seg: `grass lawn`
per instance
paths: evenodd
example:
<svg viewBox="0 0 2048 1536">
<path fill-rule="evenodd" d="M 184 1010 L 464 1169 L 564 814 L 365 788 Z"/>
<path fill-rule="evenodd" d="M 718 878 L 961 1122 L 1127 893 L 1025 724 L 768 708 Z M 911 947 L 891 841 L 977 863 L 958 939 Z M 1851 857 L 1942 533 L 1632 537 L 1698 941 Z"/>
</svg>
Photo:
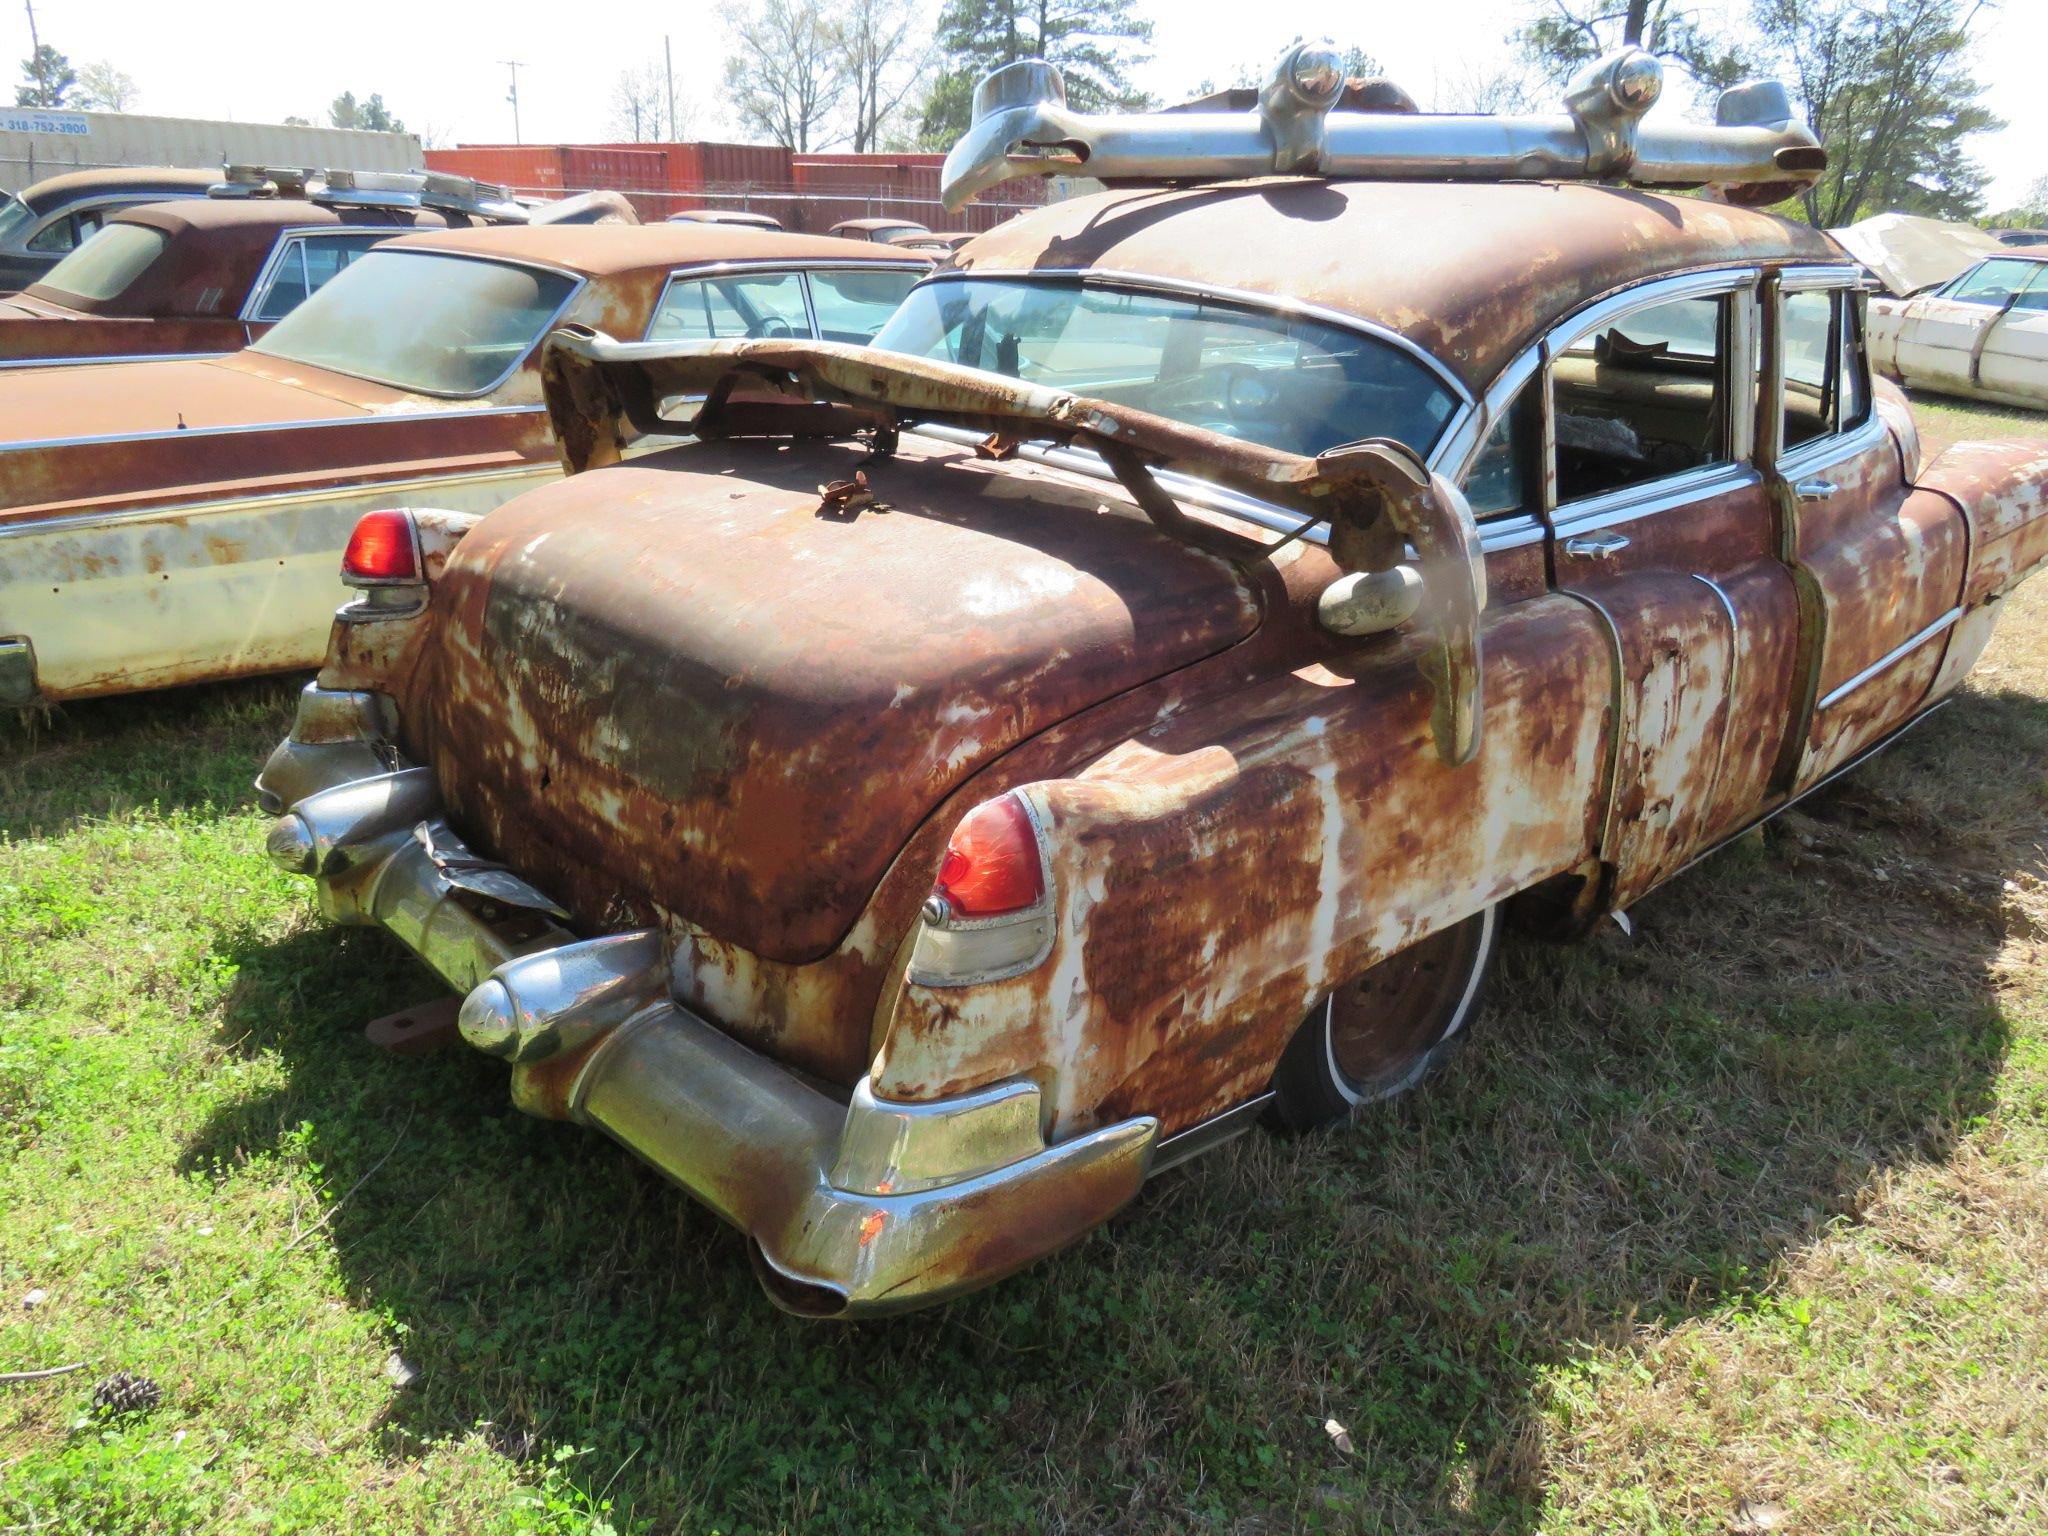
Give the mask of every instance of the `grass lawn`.
<svg viewBox="0 0 2048 1536">
<path fill-rule="evenodd" d="M 1477 1037 L 1438 1080 L 1363 1125 L 1289 1142 L 1258 1135 L 1156 1182 L 1108 1231 L 994 1291 L 886 1326 L 824 1327 L 780 1316 L 756 1289 L 739 1239 L 599 1137 L 514 1113 L 499 1064 L 465 1051 L 406 1061 L 370 1049 L 359 1024 L 438 990 L 383 934 L 332 929 L 265 859 L 247 780 L 288 721 L 289 682 L 108 701 L 0 732 L 0 1371 L 85 1362 L 77 1374 L 0 1388 L 0 1532 L 663 1531 L 2028 1532 L 2048 1525 L 2048 582 L 2017 597 L 1972 687 L 1893 751 L 1636 908 L 1637 931 L 1564 948 L 1513 942 Z M 1942 405 L 1923 416 L 1930 451 L 1960 436 L 2048 429 L 2039 418 Z M 88 1412 L 93 1381 L 121 1367 L 162 1384 L 154 1412 L 101 1421 Z"/>
</svg>

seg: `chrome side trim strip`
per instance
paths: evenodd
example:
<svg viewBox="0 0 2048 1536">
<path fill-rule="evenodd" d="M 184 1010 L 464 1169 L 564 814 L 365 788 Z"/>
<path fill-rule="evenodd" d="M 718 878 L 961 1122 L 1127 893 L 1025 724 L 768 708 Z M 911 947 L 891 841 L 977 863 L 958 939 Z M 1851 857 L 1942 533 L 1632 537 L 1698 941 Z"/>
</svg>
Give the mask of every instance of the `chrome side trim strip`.
<svg viewBox="0 0 2048 1536">
<path fill-rule="evenodd" d="M 1553 527 L 1559 538 L 1692 505 L 1709 496 L 1726 494 L 1762 483 L 1762 474 L 1751 465 L 1726 462 L 1707 466 L 1575 503 L 1554 515 Z"/>
<path fill-rule="evenodd" d="M 181 361 L 206 361 L 231 355 L 228 351 L 210 352 L 121 354 L 89 354 L 44 358 L 0 360 L 0 371 L 71 366 L 98 366 L 148 362 Z"/>
<path fill-rule="evenodd" d="M 359 481 L 304 491 L 281 491 L 243 497 L 195 502 L 172 502 L 114 510 L 91 510 L 50 517 L 0 521 L 0 541 L 74 528 L 96 528 L 168 518 L 189 519 L 223 512 L 275 506 L 307 506 L 389 492 L 394 502 L 402 504 L 433 505 L 431 500 L 407 503 L 408 496 L 417 491 L 439 496 L 496 480 L 534 479 L 537 483 L 560 474 L 560 461 L 550 458 L 472 473 L 378 481 Z"/>
<path fill-rule="evenodd" d="M 1817 711 L 1827 709 L 1874 679 L 1905 658 L 1922 645 L 1954 626 L 1964 611 L 1958 607 L 1952 609 L 1919 632 L 1823 696 L 1816 706 Z"/>
<path fill-rule="evenodd" d="M 1269 1090 L 1242 1103 L 1177 1132 L 1157 1143 L 1147 1174 L 1148 1178 L 1232 1139 L 1250 1129 L 1262 1111 L 1277 1095 Z"/>
<path fill-rule="evenodd" d="M 544 404 L 382 412 L 371 410 L 352 416 L 202 427 L 160 429 L 144 432 L 102 434 L 0 443 L 0 454 L 84 446 L 90 446 L 354 426 L 395 422 L 465 420 L 491 417 L 546 414 Z"/>
<path fill-rule="evenodd" d="M 1709 792 L 1709 805 L 1712 795 L 1717 794 L 1723 779 L 1729 742 L 1734 723 L 1735 701 L 1739 694 L 1742 666 L 1742 627 L 1737 610 L 1723 588 L 1708 576 L 1695 572 L 1691 576 L 1710 590 L 1720 602 L 1731 626 L 1730 665 L 1726 685 L 1727 702 L 1723 712 L 1723 723 L 1718 745 L 1714 773 Z"/>
</svg>

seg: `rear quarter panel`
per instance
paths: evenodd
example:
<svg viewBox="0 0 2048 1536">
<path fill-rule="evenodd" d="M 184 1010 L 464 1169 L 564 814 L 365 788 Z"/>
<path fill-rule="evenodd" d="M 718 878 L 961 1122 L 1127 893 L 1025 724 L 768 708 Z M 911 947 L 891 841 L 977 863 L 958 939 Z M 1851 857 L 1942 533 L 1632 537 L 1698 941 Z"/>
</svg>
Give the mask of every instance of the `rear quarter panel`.
<svg viewBox="0 0 2048 1536">
<path fill-rule="evenodd" d="M 1070 1134 L 1135 1113 L 1158 1115 L 1170 1134 L 1262 1091 L 1289 1036 L 1324 992 L 1412 942 L 1590 856 L 1605 785 L 1613 676 L 1608 641 L 1589 607 L 1560 595 L 1514 604 L 1491 615 L 1485 629 L 1485 727 L 1479 754 L 1462 768 L 1447 768 L 1434 753 L 1419 641 L 1405 636 L 1266 674 L 1248 686 L 1172 716 L 1109 750 L 1073 776 L 1028 787 L 1047 827 L 1057 934 L 1047 961 L 1015 979 L 961 988 L 903 986 L 874 1073 L 878 1094 L 909 1099 L 938 1097 L 1017 1075 L 1040 1080 L 1057 1134 Z"/>
</svg>

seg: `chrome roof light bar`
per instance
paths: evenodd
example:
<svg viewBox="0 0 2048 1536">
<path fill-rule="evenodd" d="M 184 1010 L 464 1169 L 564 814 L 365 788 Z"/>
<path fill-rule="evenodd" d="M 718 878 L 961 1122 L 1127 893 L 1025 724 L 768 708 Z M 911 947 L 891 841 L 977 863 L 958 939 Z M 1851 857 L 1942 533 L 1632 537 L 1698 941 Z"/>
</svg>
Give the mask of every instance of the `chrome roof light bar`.
<svg viewBox="0 0 2048 1536">
<path fill-rule="evenodd" d="M 975 89 L 972 124 L 944 161 L 942 199 L 956 211 L 972 195 L 1010 180 L 1066 174 L 1139 182 L 1213 181 L 1279 174 L 1386 180 L 1590 180 L 1663 187 L 1714 187 L 1733 202 L 1772 203 L 1814 183 L 1826 165 L 1826 154 L 1776 81 L 1748 81 L 1720 93 L 1714 124 L 1642 121 L 1662 93 L 1662 67 L 1652 54 L 1629 47 L 1586 65 L 1566 87 L 1563 116 L 1333 111 L 1345 84 L 1338 54 L 1329 43 L 1305 43 L 1287 51 L 1250 111 L 1206 110 L 1128 114 L 1086 114 L 1068 108 L 1061 73 L 1045 60 L 1019 60 L 986 76 Z"/>
<path fill-rule="evenodd" d="M 442 172 L 373 172 L 336 169 L 285 168 L 230 164 L 223 167 L 223 179 L 208 188 L 208 196 L 221 199 L 298 199 L 334 207 L 367 207 L 393 209 L 431 209 L 499 223 L 525 223 L 529 213 L 505 188 Z"/>
</svg>

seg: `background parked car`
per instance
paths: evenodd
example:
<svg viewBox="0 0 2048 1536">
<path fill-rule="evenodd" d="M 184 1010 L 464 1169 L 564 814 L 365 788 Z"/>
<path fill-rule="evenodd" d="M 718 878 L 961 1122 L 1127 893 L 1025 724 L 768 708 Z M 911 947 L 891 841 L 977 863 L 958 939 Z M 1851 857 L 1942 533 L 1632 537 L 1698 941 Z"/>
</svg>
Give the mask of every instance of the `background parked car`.
<svg viewBox="0 0 2048 1536">
<path fill-rule="evenodd" d="M 144 205 L 116 213 L 98 232 L 20 293 L 0 301 L 0 368 L 47 361 L 229 353 L 253 341 L 362 253 L 396 234 L 447 227 L 450 219 L 430 210 L 325 206 L 297 199 L 194 199 Z"/>
<path fill-rule="evenodd" d="M 780 231 L 784 227 L 780 221 L 768 215 L 752 211 L 717 209 L 688 209 L 668 215 L 668 222 L 701 223 L 735 226 L 771 231 Z"/>
<path fill-rule="evenodd" d="M 1916 388 L 2024 407 L 2048 408 L 2048 250 L 2011 249 L 1979 262 L 1936 289 L 1907 299 L 1875 297 L 1869 303 L 1869 345 L 1873 367 Z"/>
<path fill-rule="evenodd" d="M 578 324 L 618 337 L 823 336 L 865 341 L 929 264 L 884 246 L 705 226 L 668 224 L 637 228 L 567 225 L 407 234 L 362 255 L 249 349 L 223 358 L 41 368 L 0 374 L 0 703 L 69 698 L 314 665 L 334 606 L 346 594 L 335 573 L 338 554 L 362 512 L 395 499 L 479 512 L 561 472 L 540 399 L 538 348 L 553 325 Z"/>
<path fill-rule="evenodd" d="M 183 197 L 202 198 L 221 177 L 218 171 L 144 167 L 67 172 L 34 184 L 17 195 L 0 194 L 0 295 L 28 286 L 98 230 L 116 212 L 141 204 Z"/>
<path fill-rule="evenodd" d="M 911 220 L 896 218 L 860 218 L 842 221 L 831 226 L 829 234 L 836 237 L 885 243 L 907 236 L 922 236 L 931 233 L 924 225 Z"/>
</svg>

